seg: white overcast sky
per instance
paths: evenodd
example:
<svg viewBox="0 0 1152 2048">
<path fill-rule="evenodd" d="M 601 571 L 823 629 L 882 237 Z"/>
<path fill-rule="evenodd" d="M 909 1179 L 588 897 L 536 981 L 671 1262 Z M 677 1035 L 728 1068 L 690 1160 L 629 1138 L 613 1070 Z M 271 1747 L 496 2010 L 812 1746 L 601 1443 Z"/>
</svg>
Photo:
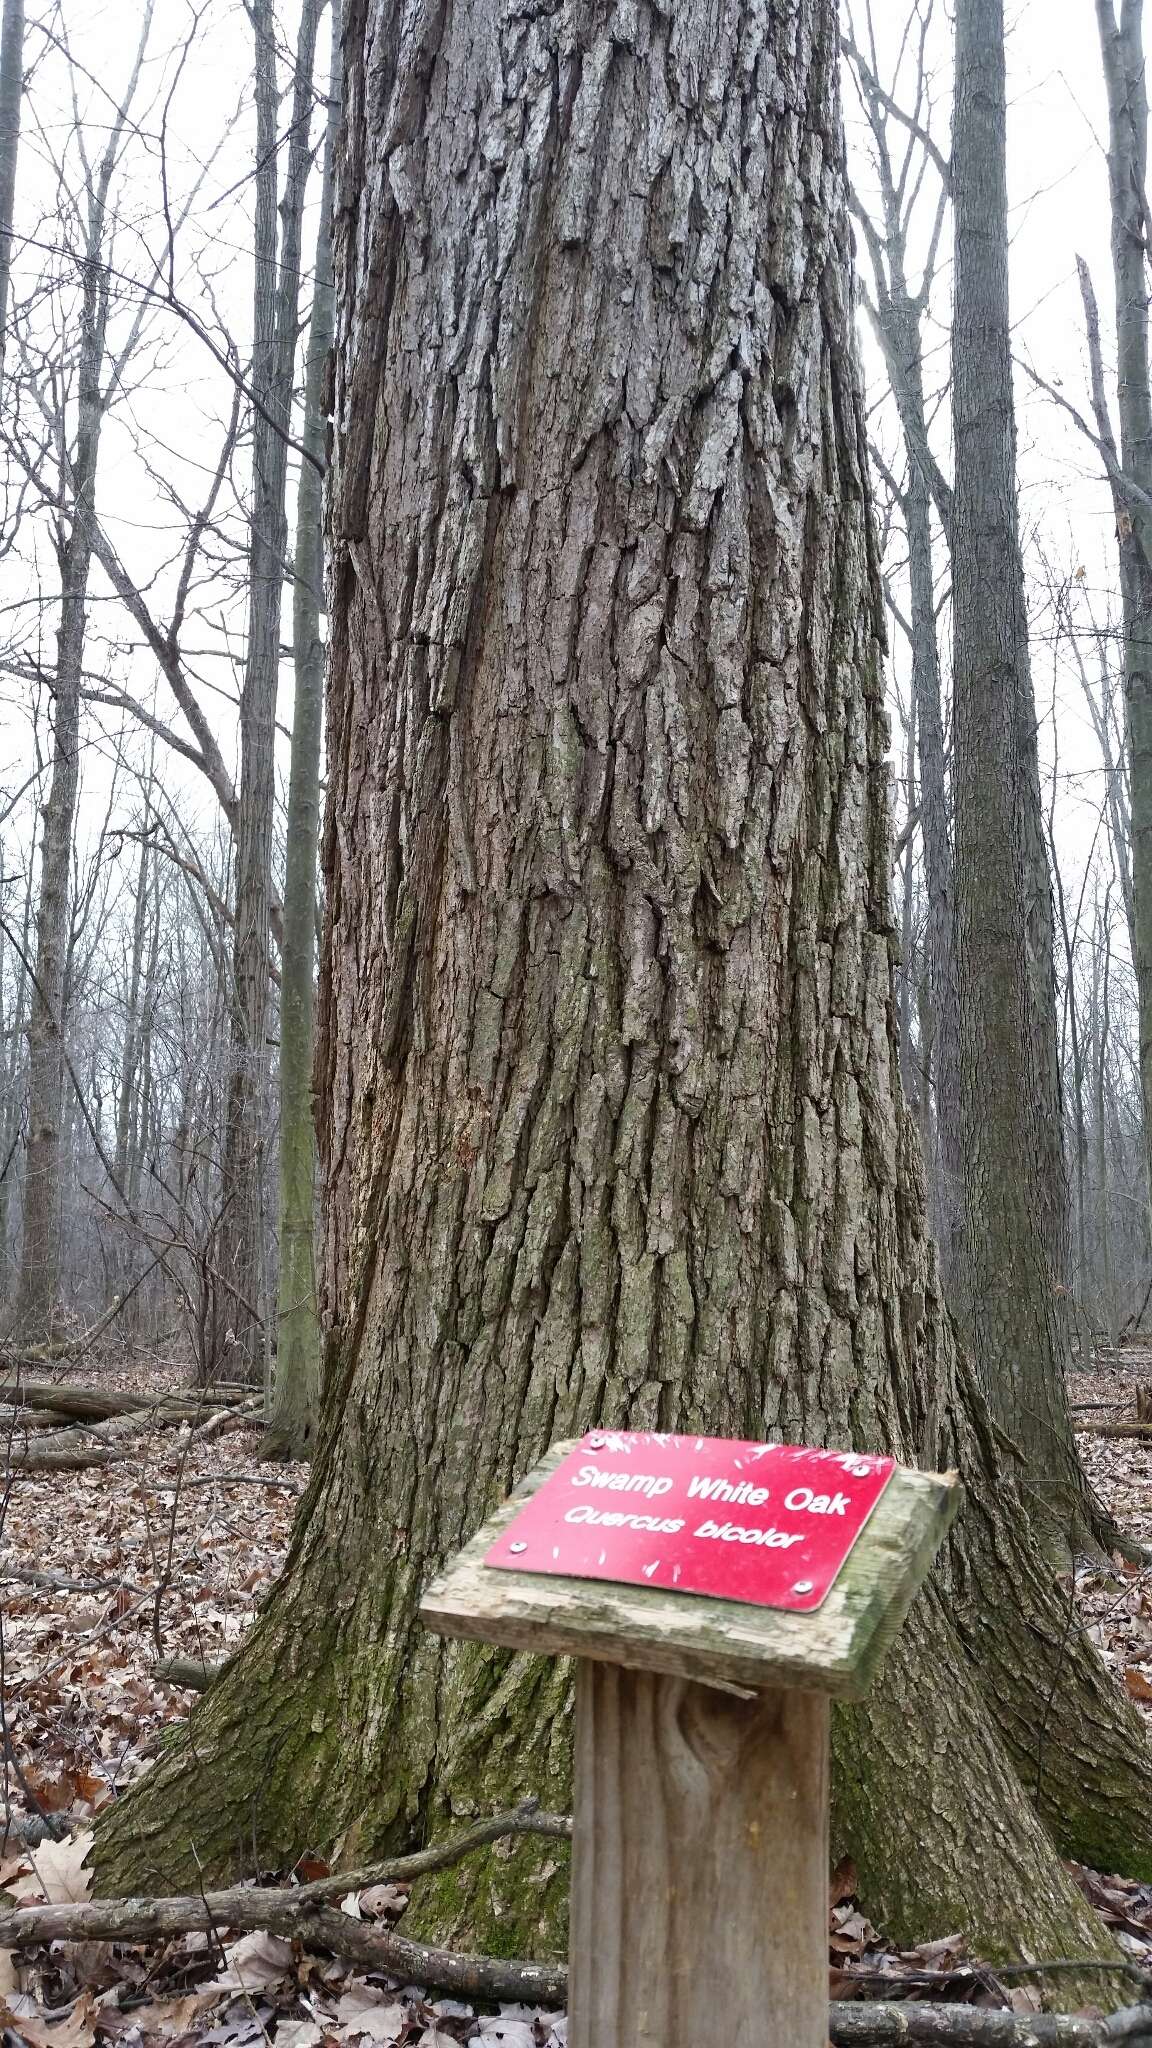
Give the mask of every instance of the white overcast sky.
<svg viewBox="0 0 1152 2048">
<path fill-rule="evenodd" d="M 1101 138 L 1105 127 L 1093 0 L 1024 0 L 1009 12 L 1009 107 L 1013 306 L 1018 352 L 1083 408 L 1086 381 L 1074 258 L 1082 252 L 1091 262 L 1107 330 L 1112 326 L 1106 182 Z M 195 0 L 201 19 L 167 109 L 167 152 L 175 190 L 209 157 L 215 157 L 204 188 L 214 204 L 189 246 L 188 296 L 196 296 L 195 266 L 210 275 L 241 350 L 250 328 L 250 290 L 243 246 L 252 140 L 249 27 L 237 0 Z M 1020 378 L 1018 390 L 1023 519 L 1059 567 L 1084 564 L 1086 585 L 1104 597 L 1113 584 L 1111 512 L 1089 450 L 1057 409 Z M 196 342 L 165 314 L 154 329 L 162 355 L 131 409 L 155 463 L 194 498 L 202 465 L 213 461 L 228 388 Z M 100 501 L 126 557 L 152 575 L 168 552 L 164 521 L 126 426 L 115 427 L 105 449 Z M 98 117 L 104 89 L 117 94 L 128 69 L 140 19 L 140 0 L 59 0 L 76 56 L 93 76 L 80 94 L 89 116 Z M 1061 843 L 1073 868 L 1088 843 L 1102 784 L 1075 687 L 1066 675 L 1055 680 L 1062 766 Z M 174 76 L 172 54 L 193 19 L 193 0 L 156 0 L 152 63 L 140 105 L 153 138 Z M 158 149 L 137 147 L 130 198 L 138 234 L 131 265 L 160 241 Z M 40 234 L 53 191 L 43 147 L 26 121 L 17 224 Z M 40 57 L 33 88 L 53 142 L 62 147 L 71 118 L 58 57 Z M 228 640 L 242 621 L 220 598 L 216 611 L 202 672 L 223 691 L 235 686 Z M 8 688 L 0 779 L 10 783 L 27 748 L 27 727 Z M 12 611 L 32 590 L 25 558 L 0 564 L 0 620 L 11 630 Z M 101 807 L 108 772 L 108 749 L 94 739 L 84 771 L 90 815 Z M 213 807 L 191 770 L 176 764 L 169 779 L 190 813 L 209 818 Z M 936 97 L 945 125 L 950 95 L 946 21 L 940 1 Z M 880 37 L 899 33 L 905 0 L 873 0 Z M 1042 633 L 1038 635 L 1034 668 L 1043 717 L 1054 686 Z M 149 689 L 152 669 L 142 657 L 123 657 L 121 679 Z M 232 732 L 227 701 L 215 699 L 222 741 Z M 291 677 L 285 667 L 280 718 L 291 717 Z M 850 89 L 845 91 L 852 147 L 860 130 Z M 870 396 L 878 389 L 876 355 L 867 350 Z M 937 333 L 939 370 L 947 363 L 944 324 Z M 36 257 L 27 251 L 17 268 L 28 282 Z M 291 0 L 282 23 L 289 40 L 296 30 Z M 43 40 L 30 28 L 28 53 L 38 56 Z M 327 64 L 327 24 L 321 34 L 321 73 Z"/>
</svg>

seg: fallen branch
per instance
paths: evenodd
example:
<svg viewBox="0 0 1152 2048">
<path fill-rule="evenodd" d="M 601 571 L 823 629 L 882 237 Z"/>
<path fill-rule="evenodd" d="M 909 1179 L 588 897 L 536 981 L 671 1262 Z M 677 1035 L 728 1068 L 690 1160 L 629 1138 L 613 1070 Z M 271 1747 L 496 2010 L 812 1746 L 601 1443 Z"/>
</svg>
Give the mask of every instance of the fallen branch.
<svg viewBox="0 0 1152 2048">
<path fill-rule="evenodd" d="M 42 1571 L 9 1564 L 0 1564 L 0 1584 L 26 1585 L 34 1589 L 90 1593 L 120 1590 L 124 1583 L 123 1579 L 79 1579 L 49 1571 Z"/>
<path fill-rule="evenodd" d="M 882 2004 L 832 2002 L 829 2009 L 829 2036 L 835 2048 L 934 2048 L 1034 2048 L 1105 2048 L 1105 2044 L 1142 2040 L 1152 2035 L 1152 2006 L 1142 2005 L 1123 2009 L 1103 2020 L 1063 2014 L 1025 2014 L 976 2008 L 966 2005 L 901 2002 Z"/>
<path fill-rule="evenodd" d="M 1074 1426 L 1078 1432 L 1095 1434 L 1112 1438 L 1137 1438 L 1152 1439 L 1152 1422 L 1126 1421 L 1114 1422 L 1078 1421 Z"/>
<path fill-rule="evenodd" d="M 155 1418 L 151 1412 L 115 1416 L 99 1425 L 79 1425 L 21 1440 L 13 1440 L 4 1446 L 6 1469 L 16 1472 L 79 1470 L 92 1466 L 104 1466 L 125 1455 L 124 1444 L 151 1427 Z"/>
<path fill-rule="evenodd" d="M 51 1905 L 25 1908 L 0 1916 L 0 1946 L 23 1947 L 61 1940 L 149 1941 L 191 1931 L 215 1934 L 222 1928 L 266 1931 L 290 1939 L 304 1939 L 360 1966 L 460 1997 L 520 2000 L 548 2006 L 564 2003 L 567 1973 L 563 1966 L 510 1962 L 500 1958 L 460 1955 L 424 1946 L 291 1891 L 237 1888 L 196 1897 L 100 1900 L 81 1905 Z"/>
<path fill-rule="evenodd" d="M 173 1686 L 200 1692 L 205 1691 L 223 1666 L 202 1660 L 177 1656 L 157 1661 L 151 1668 L 151 1676 Z"/>
<path fill-rule="evenodd" d="M 514 1834 L 532 1834 L 561 1839 L 571 1839 L 573 1821 L 567 1816 L 540 1811 L 532 1799 L 516 1807 L 486 1818 L 459 1834 L 411 1853 L 365 1867 L 337 1873 L 302 1886 L 296 1896 L 322 1901 L 381 1883 L 409 1882 L 453 1866 L 474 1850 Z"/>
<path fill-rule="evenodd" d="M 299 1496 L 303 1489 L 298 1483 L 292 1480 L 260 1474 L 220 1471 L 211 1474 L 184 1475 L 178 1479 L 155 1479 L 148 1482 L 149 1490 L 157 1492 L 176 1492 L 191 1487 L 223 1485 L 261 1486 L 284 1490 Z"/>
<path fill-rule="evenodd" d="M 217 1435 L 247 1428 L 264 1426 L 263 1395 L 258 1394 L 243 1402 L 224 1407 L 211 1414 L 208 1420 L 192 1430 L 193 1440 L 198 1442 L 208 1440 Z"/>
<path fill-rule="evenodd" d="M 99 1900 L 80 1905 L 33 1906 L 0 1916 L 0 1945 L 21 1947 L 73 1940 L 150 1941 L 190 1931 L 217 1934 L 221 1928 L 265 1931 L 319 1946 L 367 1970 L 380 1971 L 434 1991 L 469 1999 L 494 1998 L 558 2007 L 566 2002 L 567 1970 L 562 1966 L 456 1954 L 409 1940 L 389 1930 L 353 1918 L 307 1896 L 310 1886 L 296 1892 L 237 1888 L 193 1898 Z M 1107 2048 L 1152 2037 L 1152 2005 L 1131 2006 L 1102 2020 L 1059 2014 L 1023 2014 L 946 2004 L 833 2002 L 829 2009 L 829 2036 L 835 2048 L 1010 2048 Z"/>
</svg>

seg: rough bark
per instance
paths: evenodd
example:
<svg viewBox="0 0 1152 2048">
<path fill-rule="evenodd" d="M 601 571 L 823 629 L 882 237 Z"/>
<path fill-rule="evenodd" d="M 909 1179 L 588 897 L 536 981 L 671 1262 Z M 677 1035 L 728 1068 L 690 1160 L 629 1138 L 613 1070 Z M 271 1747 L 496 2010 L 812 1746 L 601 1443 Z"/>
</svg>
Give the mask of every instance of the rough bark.
<svg viewBox="0 0 1152 2048">
<path fill-rule="evenodd" d="M 209 1367 L 260 1382 L 265 1376 L 274 1286 L 270 1284 L 266 1192 L 269 1079 L 268 1024 L 272 959 L 270 931 L 275 780 L 275 720 L 280 658 L 281 600 L 287 557 L 287 455 L 299 314 L 302 217 L 310 158 L 309 140 L 316 33 L 323 0 L 303 0 L 296 50 L 283 194 L 279 177 L 280 102 L 274 0 L 255 0 L 249 11 L 254 35 L 256 128 L 253 355 L 251 368 L 253 469 L 246 661 L 240 703 L 240 778 L 236 817 L 229 1075 L 222 1170 L 221 1220 L 216 1262 L 225 1285 L 216 1290 L 214 1324 L 209 1334 Z"/>
<path fill-rule="evenodd" d="M 1113 0 L 1095 0 L 1109 115 L 1108 167 L 1111 211 L 1111 246 L 1116 309 L 1116 395 L 1120 432 L 1119 465 L 1109 464 L 1119 552 L 1130 796 L 1131 852 L 1131 926 L 1139 1021 L 1139 1060 L 1149 1206 L 1152 1214 L 1152 383 L 1150 379 L 1148 331 L 1148 102 L 1142 34 L 1143 0 L 1120 0 L 1118 16 Z M 1097 334 L 1093 345 L 1094 310 L 1089 282 L 1086 291 L 1097 423 L 1110 443 Z"/>
<path fill-rule="evenodd" d="M 324 1278 L 330 1332 L 321 1445 L 285 1572 L 243 1649 L 193 1709 L 188 1736 L 100 1822 L 98 1886 L 131 1890 L 288 1864 L 311 1842 L 352 1863 L 528 1795 L 567 1805 L 571 1711 L 566 1667 L 429 1638 L 416 1621 L 421 1585 L 552 1440 L 597 1422 L 859 1445 L 962 1469 L 972 1502 L 952 1551 L 869 1707 L 839 1721 L 839 1834 L 858 1854 L 868 1902 L 900 1936 L 970 1927 L 982 1953 L 1110 1953 L 1031 1802 L 1070 1852 L 1152 1870 L 1152 1792 L 1139 1722 L 1078 1634 L 1037 1552 L 940 1302 L 918 1154 L 897 1079 L 879 591 L 855 355 L 832 4 L 626 6 L 582 19 L 477 0 L 408 20 L 387 0 L 355 0 L 346 29 L 346 107 L 337 202 L 338 352 L 325 946 L 319 1057 L 328 1185 Z M 412 1928 L 540 1957 L 559 1943 L 566 1876 L 556 1854 L 525 1843 L 420 1885 Z"/>
<path fill-rule="evenodd" d="M 1008 299 L 1003 0 L 958 0 L 952 174 L 956 234 L 952 374 L 955 469 L 952 541 L 956 976 L 960 1035 L 966 1051 L 959 1080 L 963 1177 L 961 1246 L 952 1301 L 998 1420 L 1017 1445 L 1032 1506 L 1051 1541 L 1081 1547 L 1091 1539 L 1095 1517 L 1075 1453 L 1063 1373 L 1070 1357 L 1067 1281 L 1068 1199 L 1064 1165 L 1053 951 L 1053 905 L 1045 842 L 1015 483 L 1015 434 Z"/>
<path fill-rule="evenodd" d="M 323 590 L 322 468 L 326 445 L 324 390 L 334 330 L 332 271 L 332 159 L 339 102 L 336 70 L 339 60 L 340 0 L 331 0 L 333 61 L 323 165 L 313 301 L 307 343 L 302 444 L 309 459 L 301 462 L 297 494 L 293 597 L 294 706 L 288 808 L 280 1008 L 279 1115 L 279 1311 L 271 1419 L 264 1455 L 300 1458 L 311 1454 L 319 1417 L 320 1343 L 315 1259 L 316 1149 L 313 1081 L 317 871 L 325 651 L 320 630 Z"/>
</svg>

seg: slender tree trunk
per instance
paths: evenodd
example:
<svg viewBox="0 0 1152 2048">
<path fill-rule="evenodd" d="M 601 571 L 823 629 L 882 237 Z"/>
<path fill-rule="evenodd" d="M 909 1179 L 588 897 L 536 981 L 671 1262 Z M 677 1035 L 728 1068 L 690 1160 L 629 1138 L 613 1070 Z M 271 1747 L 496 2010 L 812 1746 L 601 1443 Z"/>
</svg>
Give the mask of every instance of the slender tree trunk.
<svg viewBox="0 0 1152 2048">
<path fill-rule="evenodd" d="M 142 838 L 139 853 L 121 1058 L 121 1068 L 117 1093 L 115 1141 L 113 1164 L 116 1180 L 123 1189 L 127 1187 L 134 1149 L 133 1136 L 136 1123 L 137 1087 L 145 944 L 147 935 L 149 902 L 149 846 L 146 838 Z"/>
<path fill-rule="evenodd" d="M 1063 1377 L 1070 1354 L 1067 1281 L 1068 1226 L 1055 998 L 1051 883 L 1046 854 L 1017 511 L 1008 296 L 1003 0 L 958 0 L 953 158 L 955 269 L 952 367 L 955 467 L 952 526 L 956 968 L 960 1038 L 966 1050 L 960 1077 L 963 1201 L 962 1245 L 954 1300 L 973 1356 L 981 1365 L 994 1414 L 1019 1448 L 1032 1507 L 1054 1542 L 1086 1543 L 1095 1525 L 1075 1451 Z"/>
<path fill-rule="evenodd" d="M 328 1178 L 324 1281 L 331 1325 L 321 1443 L 285 1573 L 241 1652 L 193 1711 L 186 1747 L 168 1752 L 100 1823 L 99 1888 L 204 1880 L 337 1841 L 345 1859 L 431 1834 L 519 1793 L 568 1797 L 570 1690 L 567 1667 L 428 1637 L 416 1619 L 421 1586 L 548 1442 L 595 1422 L 868 1445 L 963 1468 L 972 1493 L 962 1532 L 868 1708 L 840 1722 L 838 1845 L 854 1844 L 868 1901 L 899 1934 L 970 1926 L 982 1953 L 1087 1954 L 1108 1946 L 1045 1833 L 1106 1868 L 1152 1863 L 1152 1793 L 1138 1721 L 1075 1628 L 1037 1553 L 941 1305 L 914 1132 L 899 1094 L 879 587 L 855 346 L 831 0 L 761 8 L 733 0 L 595 19 L 467 0 L 402 38 L 392 0 L 357 0 L 348 18 L 337 242 L 338 309 L 325 947 L 318 1055 Z M 527 1843 L 430 1882 L 411 1908 L 415 1925 L 539 1955 L 560 1941 L 565 1871 Z"/>
<path fill-rule="evenodd" d="M 72 934 L 71 867 L 79 776 L 79 727 L 96 477 L 105 403 L 99 382 L 104 367 L 110 284 L 104 246 L 110 190 L 127 116 L 138 83 L 150 29 L 151 7 L 147 7 L 128 89 L 111 127 L 105 152 L 89 185 L 81 296 L 74 449 L 68 449 L 66 421 L 60 421 L 60 460 L 66 504 L 58 540 L 61 587 L 53 709 L 52 762 L 47 801 L 44 806 L 36 916 L 36 952 L 29 1014 L 27 1131 L 20 1269 L 13 1323 L 23 1337 L 38 1338 L 49 1332 L 59 1292 L 66 1013 L 69 990 L 69 954 Z"/>
<path fill-rule="evenodd" d="M 23 85 L 24 0 L 4 0 L 0 22 L 0 381 L 2 385 L 9 305 L 15 195 Z"/>
<path fill-rule="evenodd" d="M 240 709 L 241 766 L 236 828 L 229 1078 L 223 1156 L 222 1215 L 217 1254 L 221 1277 L 210 1344 L 212 1370 L 258 1381 L 266 1372 L 271 1331 L 266 1203 L 269 1067 L 270 930 L 275 782 L 275 720 L 280 658 L 281 600 L 287 558 L 287 460 L 299 310 L 302 213 L 307 182 L 316 31 L 323 0 L 303 0 L 297 46 L 283 195 L 278 178 L 280 113 L 274 0 L 253 0 L 256 117 L 254 340 L 251 384 L 255 402 L 247 654 Z"/>
<path fill-rule="evenodd" d="M 10 1222 L 13 1192 L 16 1184 L 24 1095 L 23 1056 L 27 1007 L 28 979 L 26 965 L 30 924 L 31 884 L 26 879 L 20 939 L 10 947 L 8 925 L 0 925 L 0 1129 L 0 1300 L 6 1299 L 9 1290 Z M 0 873 L 6 868 L 3 845 L 0 841 Z M 7 963 L 10 950 L 12 955 L 10 984 Z"/>
<path fill-rule="evenodd" d="M 1118 17 L 1112 0 L 1095 0 L 1109 112 L 1109 170 L 1112 260 L 1116 307 L 1117 383 L 1121 471 L 1136 491 L 1124 490 L 1113 469 L 1112 481 L 1120 565 L 1131 814 L 1133 959 L 1137 992 L 1146 1185 L 1152 1218 L 1152 510 L 1152 386 L 1150 382 L 1148 328 L 1148 103 L 1142 33 L 1143 0 L 1120 0 Z M 1097 338 L 1093 350 L 1097 419 L 1104 405 Z"/>
<path fill-rule="evenodd" d="M 302 440 L 308 459 L 301 462 L 297 496 L 293 599 L 294 707 L 288 813 L 280 1010 L 280 1091 L 279 1321 L 270 1426 L 263 1447 L 265 1456 L 303 1457 L 311 1454 L 319 1418 L 320 1348 L 315 1259 L 316 1145 L 313 1087 L 314 1001 L 319 790 L 325 654 L 320 629 L 324 578 L 321 471 L 326 447 L 324 391 L 334 333 L 332 274 L 332 160 L 338 109 L 340 0 L 331 0 L 333 57 L 312 310 L 307 343 Z"/>
<path fill-rule="evenodd" d="M 79 710 L 90 555 L 82 522 L 77 519 L 61 551 L 61 611 L 53 706 L 52 763 L 48 795 L 43 811 L 36 921 L 36 949 L 28 1037 L 28 1091 L 21 1255 L 14 1325 L 25 1340 L 49 1337 L 59 1299 L 62 1178 L 61 1131 L 64 1109 L 64 1051 L 66 968 L 70 922 L 71 863 L 79 776 Z M 81 410 L 89 413 L 89 447 L 81 447 L 76 464 L 76 489 L 88 487 L 99 429 L 82 384 Z"/>
<path fill-rule="evenodd" d="M 909 445 L 910 482 L 903 502 L 908 543 L 912 642 L 912 686 L 917 709 L 921 836 L 924 852 L 926 906 L 925 949 L 929 1030 L 922 1053 L 931 1076 L 935 1099 L 935 1146 L 925 1154 L 929 1165 L 932 1217 L 946 1287 L 955 1268 L 962 1179 L 959 1056 L 954 958 L 952 851 L 950 837 L 950 805 L 946 780 L 943 708 L 936 617 L 929 491 Z M 908 379 L 923 411 L 922 372 L 918 345 L 909 360 Z"/>
<path fill-rule="evenodd" d="M 48 1337 L 59 1304 L 66 1013 L 71 915 L 71 868 L 79 779 L 79 720 L 91 551 L 83 512 L 76 510 L 60 546 L 60 619 L 53 699 L 51 771 L 47 799 L 43 807 L 36 923 L 36 947 L 28 1036 L 27 1128 L 20 1271 L 14 1325 L 25 1340 Z M 101 425 L 100 375 L 107 308 L 107 283 L 94 263 L 85 273 L 78 389 L 78 434 L 71 484 L 77 506 L 92 502 Z"/>
<path fill-rule="evenodd" d="M 901 1084 L 905 1100 L 917 1117 L 922 1107 L 922 1097 L 916 1069 L 923 1047 L 917 1048 L 914 1056 L 912 1025 L 914 993 L 920 980 L 915 953 L 913 914 L 915 893 L 915 835 L 909 831 L 904 853 L 900 909 L 900 963 L 897 980 L 897 997 Z M 910 815 L 917 805 L 917 735 L 916 700 L 914 692 L 909 706 L 905 737 L 905 767 L 906 809 Z"/>
<path fill-rule="evenodd" d="M 902 502 L 908 548 L 912 690 L 916 709 L 920 790 L 920 822 L 927 912 L 924 945 L 926 965 L 926 1031 L 921 1053 L 931 1078 L 936 1114 L 921 1115 L 933 1221 L 946 1286 L 955 1268 L 960 1218 L 963 1161 L 960 1135 L 959 1056 L 954 962 L 952 849 L 933 553 L 932 512 L 934 503 L 946 541 L 951 533 L 953 495 L 932 456 L 924 384 L 922 323 L 932 284 L 946 195 L 942 186 L 920 286 L 913 292 L 909 277 L 909 181 L 894 165 L 888 142 L 891 109 L 860 50 L 848 46 L 872 133 L 882 221 L 878 227 L 857 203 L 856 210 L 871 259 L 875 296 L 870 308 L 901 423 L 909 478 Z"/>
</svg>

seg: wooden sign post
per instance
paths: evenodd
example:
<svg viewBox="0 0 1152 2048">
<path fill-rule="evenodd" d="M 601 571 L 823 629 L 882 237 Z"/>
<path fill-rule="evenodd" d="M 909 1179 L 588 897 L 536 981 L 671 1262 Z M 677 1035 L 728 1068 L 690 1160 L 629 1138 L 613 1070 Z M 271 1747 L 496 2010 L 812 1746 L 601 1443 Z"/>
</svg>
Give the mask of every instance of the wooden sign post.
<svg viewBox="0 0 1152 2048">
<path fill-rule="evenodd" d="M 866 1690 L 961 1499 L 957 1477 L 912 1471 L 879 1458 L 680 1436 L 595 1431 L 578 1444 L 558 1444 L 427 1591 L 420 1614 L 433 1631 L 578 1659 L 568 2041 L 571 2048 L 696 2048 L 713 2038 L 732 2048 L 827 2048 L 828 1703 Z"/>
</svg>

